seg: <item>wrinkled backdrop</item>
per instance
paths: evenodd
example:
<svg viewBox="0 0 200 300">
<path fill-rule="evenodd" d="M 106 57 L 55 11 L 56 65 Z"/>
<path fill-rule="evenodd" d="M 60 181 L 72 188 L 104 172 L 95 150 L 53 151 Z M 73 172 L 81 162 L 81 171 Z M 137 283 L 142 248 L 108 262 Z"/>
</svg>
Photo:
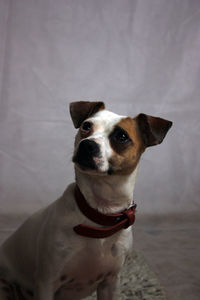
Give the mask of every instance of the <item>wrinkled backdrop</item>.
<svg viewBox="0 0 200 300">
<path fill-rule="evenodd" d="M 174 1 L 158 0 L 36 0 L 0 0 L 0 209 L 1 213 L 30 213 L 54 200 L 61 195 L 67 184 L 74 180 L 73 167 L 71 161 L 75 131 L 69 116 L 68 106 L 71 101 L 82 100 L 103 100 L 107 104 L 107 108 L 121 114 L 134 116 L 140 112 L 163 117 L 174 122 L 173 127 L 162 144 L 148 149 L 141 160 L 134 198 L 138 204 L 138 212 L 144 214 L 155 214 L 193 212 L 199 210 L 200 178 L 199 155 L 200 117 L 200 0 L 178 0 Z"/>
</svg>

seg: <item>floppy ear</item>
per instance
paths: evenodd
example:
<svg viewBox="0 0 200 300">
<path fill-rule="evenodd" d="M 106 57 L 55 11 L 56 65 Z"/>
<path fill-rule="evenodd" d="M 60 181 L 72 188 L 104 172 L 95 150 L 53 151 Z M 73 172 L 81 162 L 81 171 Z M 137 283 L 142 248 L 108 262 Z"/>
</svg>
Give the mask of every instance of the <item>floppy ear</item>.
<svg viewBox="0 0 200 300">
<path fill-rule="evenodd" d="M 139 128 L 141 136 L 146 147 L 153 146 L 161 143 L 166 135 L 168 131 L 171 127 L 172 126 L 172 122 L 164 119 L 144 114 L 139 114 L 136 118 Z"/>
<path fill-rule="evenodd" d="M 79 128 L 84 120 L 88 118 L 92 115 L 101 110 L 105 109 L 105 105 L 104 102 L 94 102 L 84 101 L 80 101 L 78 102 L 74 102 L 70 103 L 70 114 L 75 128 Z"/>
</svg>

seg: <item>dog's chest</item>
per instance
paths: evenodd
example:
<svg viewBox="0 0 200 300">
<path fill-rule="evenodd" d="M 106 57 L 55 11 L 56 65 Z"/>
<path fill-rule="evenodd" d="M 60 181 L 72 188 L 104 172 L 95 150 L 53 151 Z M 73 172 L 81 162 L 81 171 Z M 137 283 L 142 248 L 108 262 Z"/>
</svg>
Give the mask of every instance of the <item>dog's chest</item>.
<svg viewBox="0 0 200 300">
<path fill-rule="evenodd" d="M 87 245 L 81 249 L 73 255 L 71 260 L 66 263 L 63 267 L 58 279 L 56 281 L 55 286 L 55 290 L 57 290 L 57 294 L 73 294 L 74 299 L 76 298 L 74 294 L 81 294 L 86 295 L 95 290 L 100 282 L 110 279 L 117 274 L 122 265 L 123 259 L 122 251 L 117 243 L 104 241 L 96 241 L 92 246 Z"/>
</svg>

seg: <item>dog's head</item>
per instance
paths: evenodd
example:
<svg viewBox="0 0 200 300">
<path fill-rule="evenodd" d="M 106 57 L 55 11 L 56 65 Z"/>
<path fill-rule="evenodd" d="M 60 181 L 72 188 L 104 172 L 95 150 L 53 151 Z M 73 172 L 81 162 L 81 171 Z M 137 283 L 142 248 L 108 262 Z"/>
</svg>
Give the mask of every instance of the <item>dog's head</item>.
<svg viewBox="0 0 200 300">
<path fill-rule="evenodd" d="M 93 102 L 82 101 L 78 102 L 74 102 L 70 104 L 70 114 L 75 127 L 79 129 L 75 139 L 75 145 L 73 161 L 82 172 L 98 174 L 100 175 L 131 174 L 137 165 L 141 155 L 147 147 L 159 144 L 162 142 L 165 136 L 172 125 L 170 121 L 156 117 L 151 116 L 144 114 L 140 114 L 133 118 L 119 115 L 106 110 L 103 102 Z"/>
</svg>

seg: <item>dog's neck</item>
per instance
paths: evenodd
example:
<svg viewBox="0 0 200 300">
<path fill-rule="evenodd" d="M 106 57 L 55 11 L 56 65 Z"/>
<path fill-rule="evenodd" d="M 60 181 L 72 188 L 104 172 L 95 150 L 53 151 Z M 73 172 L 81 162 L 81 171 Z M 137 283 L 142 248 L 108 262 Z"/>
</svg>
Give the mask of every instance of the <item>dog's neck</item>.
<svg viewBox="0 0 200 300">
<path fill-rule="evenodd" d="M 107 176 L 90 175 L 82 172 L 75 167 L 76 181 L 82 193 L 89 204 L 94 208 L 104 213 L 112 213 L 121 211 L 127 208 L 132 204 L 133 200 L 133 193 L 137 172 L 137 168 L 129 175 L 105 175 Z"/>
</svg>

